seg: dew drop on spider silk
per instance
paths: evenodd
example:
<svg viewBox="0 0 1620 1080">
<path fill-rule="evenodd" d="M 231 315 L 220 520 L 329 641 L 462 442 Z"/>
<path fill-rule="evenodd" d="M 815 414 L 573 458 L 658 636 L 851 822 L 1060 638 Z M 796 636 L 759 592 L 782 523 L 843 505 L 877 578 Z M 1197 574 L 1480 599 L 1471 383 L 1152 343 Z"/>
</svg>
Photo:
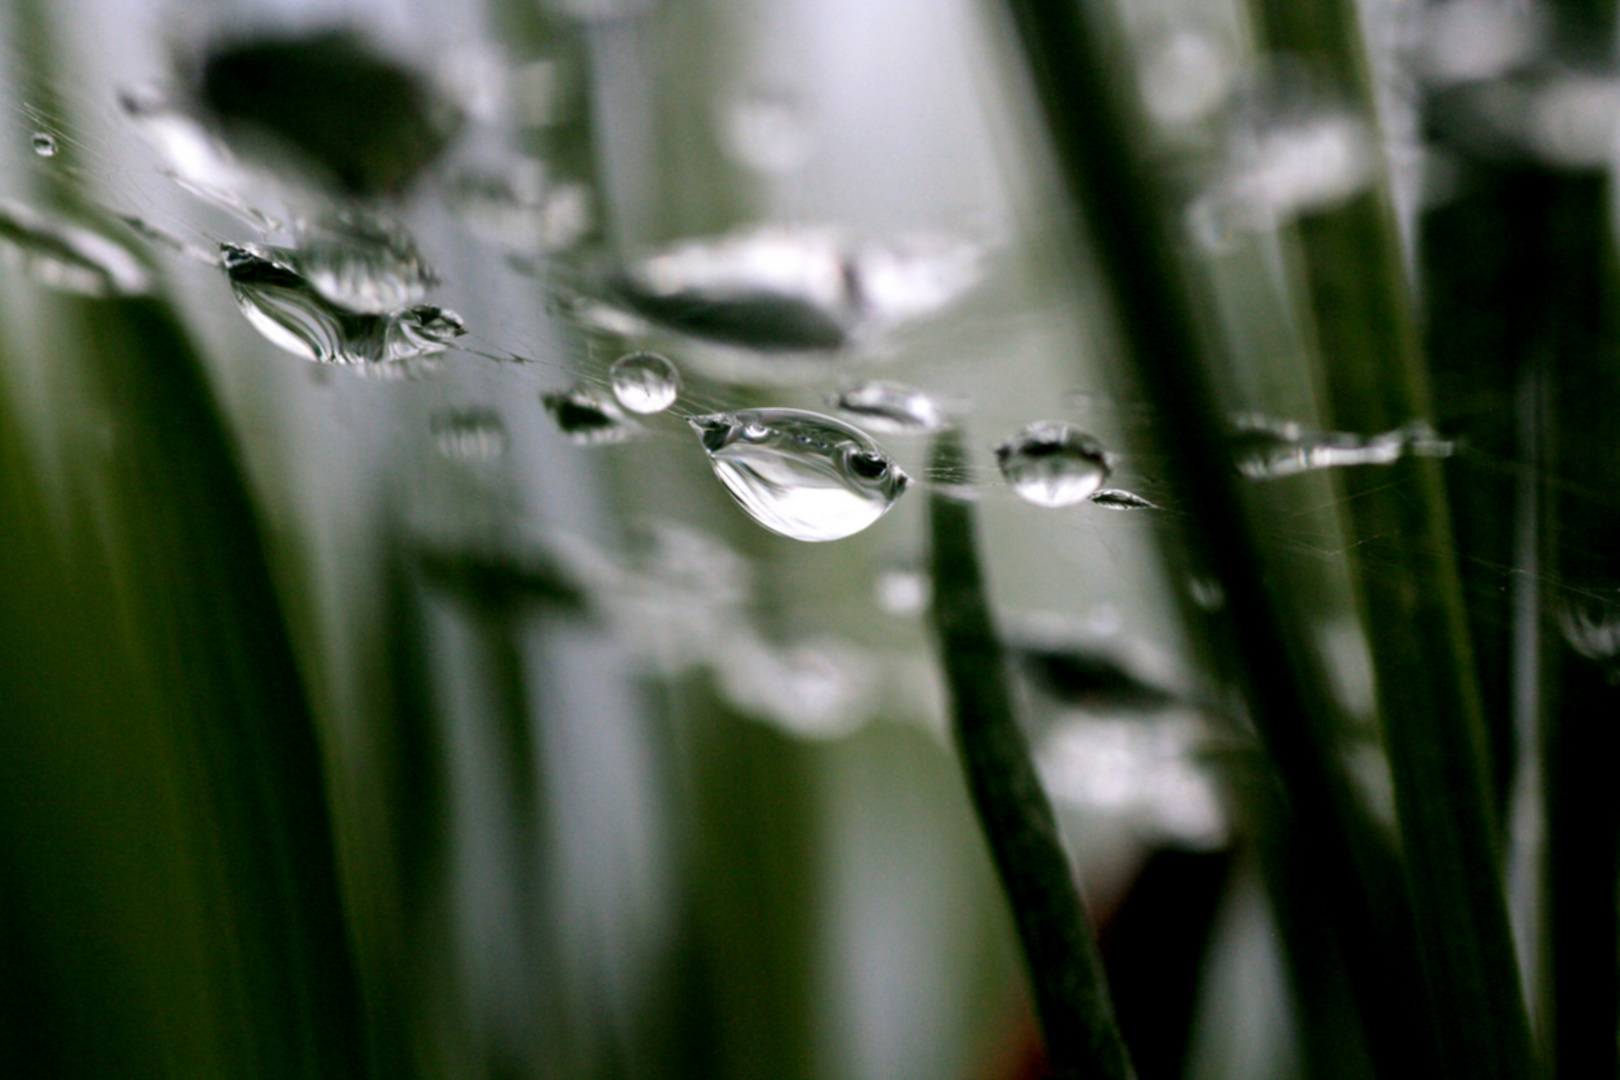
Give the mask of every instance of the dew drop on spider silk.
<svg viewBox="0 0 1620 1080">
<path fill-rule="evenodd" d="M 661 412 L 673 404 L 679 393 L 681 382 L 679 373 L 672 362 L 659 354 L 647 352 L 637 352 L 622 357 L 613 363 L 608 371 L 613 394 L 623 407 L 637 414 L 653 414 Z"/>
<path fill-rule="evenodd" d="M 911 480 L 876 443 L 858 429 L 837 419 L 805 410 L 770 408 L 693 417 L 689 422 L 698 433 L 715 474 L 739 505 L 760 525 L 783 536 L 807 542 L 831 541 L 858 533 L 880 519 L 907 488 Z"/>
<path fill-rule="evenodd" d="M 31 137 L 31 144 L 36 155 L 47 158 L 56 156 L 59 151 L 59 146 L 55 136 L 42 131 L 34 133 Z"/>
<path fill-rule="evenodd" d="M 1067 423 L 1040 421 L 1030 425 L 995 449 L 1001 473 L 1023 499 L 1039 506 L 1054 508 L 1076 504 L 1096 494 L 1109 477 L 1111 471 L 1102 444 Z"/>
</svg>

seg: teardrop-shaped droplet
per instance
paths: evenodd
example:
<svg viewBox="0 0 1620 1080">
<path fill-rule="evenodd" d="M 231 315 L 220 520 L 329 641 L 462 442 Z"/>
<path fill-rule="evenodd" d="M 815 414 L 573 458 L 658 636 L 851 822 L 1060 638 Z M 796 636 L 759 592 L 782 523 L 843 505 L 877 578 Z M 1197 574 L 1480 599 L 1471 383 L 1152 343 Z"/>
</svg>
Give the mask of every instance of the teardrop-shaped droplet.
<svg viewBox="0 0 1620 1080">
<path fill-rule="evenodd" d="M 593 390 L 584 386 L 576 386 L 566 391 L 543 394 L 541 400 L 561 431 L 576 445 L 595 446 L 622 442 L 638 434 L 643 430 L 625 418 L 616 405 L 599 397 Z"/>
<path fill-rule="evenodd" d="M 909 485 L 909 477 L 865 433 L 837 419 L 805 410 L 773 408 L 698 416 L 689 421 L 698 432 L 715 474 L 733 497 L 760 525 L 783 536 L 810 542 L 835 540 L 858 533 L 882 517 Z"/>
<path fill-rule="evenodd" d="M 31 137 L 31 144 L 34 152 L 41 157 L 55 157 L 59 151 L 58 143 L 55 137 L 49 133 L 41 131 L 34 133 Z"/>
<path fill-rule="evenodd" d="M 325 363 L 369 365 L 404 361 L 443 351 L 449 341 L 465 332 L 461 319 L 452 311 L 424 305 L 394 314 L 357 313 L 332 303 L 272 250 L 246 245 L 222 244 L 222 263 L 238 305 L 251 325 L 275 345 L 308 360 Z"/>
<path fill-rule="evenodd" d="M 1021 497 L 1034 504 L 1051 508 L 1073 505 L 1094 495 L 1108 479 L 1111 469 L 1102 446 L 1097 440 L 1066 423 L 1041 421 L 1027 426 L 1018 435 L 996 447 L 997 462 L 1003 475 Z"/>
<path fill-rule="evenodd" d="M 671 361 L 657 353 L 637 352 L 620 358 L 610 366 L 609 376 L 613 392 L 621 405 L 633 412 L 641 414 L 655 414 L 668 408 L 677 398 L 681 384 L 679 372 Z"/>
<path fill-rule="evenodd" d="M 101 234 L 42 214 L 10 200 L 0 199 L 0 237 L 20 258 L 27 272 L 44 286 L 90 296 L 133 295 L 144 293 L 150 288 L 150 276 L 131 250 Z"/>
<path fill-rule="evenodd" d="M 859 417 L 873 429 L 897 434 L 930 432 L 944 425 L 944 417 L 939 407 L 929 396 L 918 390 L 897 383 L 882 381 L 867 381 L 834 395 L 833 403 L 839 410 Z"/>
<path fill-rule="evenodd" d="M 486 464 L 499 460 L 506 452 L 509 440 L 507 430 L 497 411 L 487 407 L 467 407 L 437 413 L 430 418 L 430 428 L 436 450 L 446 458 L 470 464 Z"/>
<path fill-rule="evenodd" d="M 1102 508 L 1119 511 L 1158 509 L 1157 505 L 1134 493 L 1118 489 L 1101 489 L 1089 497 L 1091 503 Z"/>
</svg>

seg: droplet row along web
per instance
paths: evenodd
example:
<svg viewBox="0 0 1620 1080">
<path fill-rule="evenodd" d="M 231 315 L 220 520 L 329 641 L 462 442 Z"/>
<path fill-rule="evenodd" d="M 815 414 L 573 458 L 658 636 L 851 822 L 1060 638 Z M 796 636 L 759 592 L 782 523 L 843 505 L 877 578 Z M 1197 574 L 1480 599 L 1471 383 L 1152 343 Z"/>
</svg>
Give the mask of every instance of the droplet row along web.
<svg viewBox="0 0 1620 1080">
<path fill-rule="evenodd" d="M 808 358 L 821 378 L 836 374 L 900 327 L 949 308 L 979 283 L 986 254 L 984 242 L 944 232 L 860 241 L 835 228 L 767 226 L 676 242 L 627 261 L 606 263 L 594 252 L 564 261 L 565 273 L 549 275 L 558 311 L 584 335 L 627 345 L 603 380 L 581 379 L 540 399 L 565 437 L 581 446 L 612 446 L 650 433 L 641 419 L 674 410 L 693 427 L 715 476 L 749 517 L 779 535 L 816 542 L 848 537 L 877 522 L 914 482 L 862 427 L 887 436 L 923 435 L 958 421 L 957 411 L 929 392 L 889 380 L 848 381 L 825 401 L 850 421 L 803 409 L 677 410 L 685 384 L 675 361 L 636 342 L 675 337 L 677 354 L 711 381 L 753 383 L 758 375 Z M 381 376 L 422 376 L 463 343 L 469 328 L 457 312 L 425 302 L 440 280 L 403 224 L 353 198 L 324 200 L 329 209 L 283 221 L 252 202 L 268 180 L 264 161 L 239 160 L 230 144 L 232 103 L 204 87 L 205 108 L 145 88 L 121 95 L 122 114 L 167 158 L 164 171 L 194 198 L 227 210 L 260 234 L 257 240 L 210 238 L 210 246 L 187 242 L 133 215 L 118 214 L 137 241 L 213 264 L 222 272 L 243 318 L 266 340 L 306 360 Z M 1040 419 L 993 447 L 1000 476 L 1022 500 L 1053 510 L 1085 503 L 1110 511 L 1159 510 L 1159 504 L 1136 492 L 1106 486 L 1121 458 L 1071 423 Z M 44 285 L 97 296 L 147 292 L 152 284 L 146 261 L 112 231 L 70 221 L 0 200 L 0 241 Z M 1452 446 L 1421 421 L 1371 436 L 1315 431 L 1293 422 L 1245 414 L 1231 420 L 1234 467 L 1251 480 L 1272 480 L 1324 468 L 1384 464 L 1406 455 L 1445 456 Z M 452 173 L 441 193 L 475 233 L 546 251 L 566 250 L 589 232 L 576 184 L 550 182 L 539 165 L 527 181 Z M 450 456 L 471 462 L 499 459 L 508 443 L 487 417 L 435 420 L 433 441 Z M 276 116 L 254 122 L 292 125 L 284 135 L 326 162 L 325 182 L 365 188 L 366 169 L 297 117 Z M 254 67 L 281 48 L 348 55 L 358 46 L 343 35 L 318 35 L 306 42 L 248 44 L 218 63 Z M 530 231 L 512 215 L 493 214 L 494 205 L 552 215 L 566 204 L 578 227 Z M 453 139 L 430 100 L 413 104 L 423 115 L 393 117 L 402 130 L 433 129 L 436 149 Z M 1275 162 L 1261 154 L 1262 163 L 1231 166 L 1250 188 L 1282 185 Z M 1291 108 L 1282 112 L 1307 128 L 1338 131 L 1336 113 Z M 29 134 L 34 154 L 54 159 L 60 138 L 42 128 Z M 926 480 L 961 488 L 977 476 Z M 1293 140 L 1288 161 L 1310 156 Z M 1239 139 L 1234 148 L 1271 146 Z"/>
</svg>

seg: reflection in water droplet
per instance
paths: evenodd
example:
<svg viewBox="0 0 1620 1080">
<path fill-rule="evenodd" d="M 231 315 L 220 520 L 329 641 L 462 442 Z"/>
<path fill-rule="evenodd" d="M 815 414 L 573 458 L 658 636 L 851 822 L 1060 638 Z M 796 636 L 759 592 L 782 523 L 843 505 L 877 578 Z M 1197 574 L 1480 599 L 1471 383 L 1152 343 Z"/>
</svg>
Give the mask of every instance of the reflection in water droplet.
<svg viewBox="0 0 1620 1080">
<path fill-rule="evenodd" d="M 833 395 L 831 402 L 839 410 L 859 417 L 873 429 L 891 433 L 914 433 L 934 431 L 943 426 L 944 418 L 937 404 L 923 392 L 892 382 L 869 380 Z"/>
<path fill-rule="evenodd" d="M 430 419 L 430 428 L 437 451 L 446 458 L 470 464 L 487 464 L 500 459 L 506 452 L 509 440 L 505 425 L 496 410 L 486 407 L 467 407 L 435 413 Z"/>
<path fill-rule="evenodd" d="M 31 144 L 34 152 L 41 157 L 55 157 L 59 150 L 58 142 L 54 136 L 49 133 L 41 131 L 34 133 L 31 137 Z"/>
<path fill-rule="evenodd" d="M 627 420 L 613 403 L 602 399 L 589 387 L 577 385 L 567 391 L 542 393 L 541 400 L 561 431 L 576 445 L 593 446 L 620 443 L 639 434 L 642 429 Z"/>
<path fill-rule="evenodd" d="M 721 139 L 728 152 L 742 164 L 762 172 L 778 174 L 790 173 L 802 166 L 811 154 L 813 143 L 802 105 L 794 94 L 781 88 L 756 88 L 731 99 L 720 112 L 719 123 Z"/>
<path fill-rule="evenodd" d="M 55 289 L 98 297 L 142 294 L 150 288 L 150 276 L 131 250 L 101 234 L 42 214 L 10 200 L 0 199 L 0 240 L 6 241 L 7 250 L 19 256 L 26 271 L 42 284 Z"/>
<path fill-rule="evenodd" d="M 694 417 L 689 421 L 698 432 L 714 472 L 737 502 L 762 526 L 783 536 L 810 542 L 835 540 L 858 533 L 882 517 L 909 485 L 909 477 L 863 432 L 837 419 L 798 409 L 761 409 Z"/>
<path fill-rule="evenodd" d="M 1312 430 L 1302 425 L 1257 414 L 1243 414 L 1233 418 L 1230 443 L 1236 468 L 1245 476 L 1254 479 L 1276 479 L 1325 468 L 1390 464 L 1404 456 L 1443 457 L 1451 455 L 1453 444 L 1440 438 L 1427 423 L 1413 422 L 1393 431 L 1371 436 Z"/>
<path fill-rule="evenodd" d="M 1021 497 L 1037 505 L 1054 508 L 1072 505 L 1090 497 L 1105 483 L 1111 471 L 1105 452 L 1098 441 L 1066 423 L 1040 421 L 1030 425 L 1016 436 L 996 448 L 997 461 L 1003 475 Z"/>
<path fill-rule="evenodd" d="M 297 249 L 268 248 L 269 255 L 305 277 L 319 294 L 334 304 L 354 312 L 376 314 L 396 312 L 420 301 L 436 279 L 418 252 L 413 238 L 396 224 L 353 212 L 335 215 L 313 228 Z"/>
<path fill-rule="evenodd" d="M 442 352 L 452 340 L 466 332 L 463 322 L 456 313 L 426 304 L 393 314 L 359 313 L 334 305 L 305 278 L 266 249 L 246 245 L 222 244 L 222 264 L 239 307 L 252 326 L 277 346 L 313 362 L 383 366 Z"/>
<path fill-rule="evenodd" d="M 1090 497 L 1090 502 L 1102 508 L 1119 511 L 1158 509 L 1157 505 L 1134 493 L 1118 489 L 1100 489 Z"/>
<path fill-rule="evenodd" d="M 668 359 L 656 353 L 638 352 L 621 357 L 610 366 L 609 375 L 613 393 L 621 405 L 633 412 L 641 414 L 654 414 L 664 410 L 674 403 L 679 393 L 681 382 L 678 370 Z"/>
</svg>

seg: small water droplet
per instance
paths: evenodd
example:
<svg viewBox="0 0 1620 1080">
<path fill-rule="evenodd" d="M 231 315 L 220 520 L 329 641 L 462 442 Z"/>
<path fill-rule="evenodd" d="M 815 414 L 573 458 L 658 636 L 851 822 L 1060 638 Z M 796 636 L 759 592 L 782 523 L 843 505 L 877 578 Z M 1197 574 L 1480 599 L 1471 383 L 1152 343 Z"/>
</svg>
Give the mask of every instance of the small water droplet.
<svg viewBox="0 0 1620 1080">
<path fill-rule="evenodd" d="M 57 139 L 50 133 L 42 131 L 34 133 L 31 137 L 31 144 L 34 152 L 41 157 L 55 157 L 59 151 Z"/>
<path fill-rule="evenodd" d="M 944 425 L 944 416 L 936 403 L 923 392 L 893 382 L 867 381 L 842 391 L 832 397 L 830 402 L 839 410 L 859 417 L 873 429 L 898 434 L 935 431 Z"/>
<path fill-rule="evenodd" d="M 41 284 L 63 291 L 98 297 L 143 294 L 150 288 L 150 276 L 132 251 L 98 232 L 45 215 L 10 200 L 0 199 L 0 239 L 20 258 L 26 271 Z"/>
<path fill-rule="evenodd" d="M 248 245 L 222 244 L 222 265 L 240 309 L 253 327 L 278 347 L 315 362 L 360 365 L 391 365 L 441 352 L 466 330 L 459 314 L 426 304 L 391 314 L 357 312 L 338 306 L 321 294 L 308 279 L 269 249 Z"/>
<path fill-rule="evenodd" d="M 561 431 L 576 445 L 597 446 L 623 442 L 640 433 L 642 429 L 630 422 L 611 401 L 603 400 L 589 387 L 577 385 L 566 391 L 542 393 L 541 400 Z"/>
<path fill-rule="evenodd" d="M 1041 421 L 1028 426 L 1016 436 L 996 448 L 997 461 L 1003 475 L 1021 497 L 1034 504 L 1051 508 L 1073 505 L 1094 495 L 1108 479 L 1111 469 L 1102 446 L 1097 440 L 1066 423 Z"/>
<path fill-rule="evenodd" d="M 681 382 L 678 370 L 667 358 L 655 353 L 638 352 L 621 357 L 610 366 L 609 376 L 613 392 L 620 404 L 630 411 L 640 414 L 654 414 L 664 410 L 674 403 L 679 393 Z"/>
<path fill-rule="evenodd" d="M 707 415 L 691 418 L 717 477 L 746 512 L 765 528 L 789 538 L 812 542 L 836 540 L 862 531 L 883 516 L 909 485 L 909 478 L 865 433 L 837 419 L 805 410 L 773 408 Z"/>
<path fill-rule="evenodd" d="M 1137 494 L 1119 489 L 1101 489 L 1090 496 L 1090 501 L 1095 505 L 1105 509 L 1120 511 L 1159 509 L 1157 505 Z"/>
<path fill-rule="evenodd" d="M 1258 414 L 1243 414 L 1233 418 L 1230 440 L 1234 463 L 1241 474 L 1252 479 L 1276 479 L 1325 468 L 1391 464 L 1404 456 L 1445 457 L 1453 451 L 1453 443 L 1440 438 L 1429 425 L 1419 420 L 1392 431 L 1371 436 L 1314 430 L 1292 421 L 1281 420 Z"/>
<path fill-rule="evenodd" d="M 487 407 L 466 407 L 436 413 L 430 419 L 430 428 L 436 449 L 444 457 L 470 464 L 487 464 L 498 460 L 505 455 L 509 441 L 507 430 L 497 411 Z"/>
</svg>

